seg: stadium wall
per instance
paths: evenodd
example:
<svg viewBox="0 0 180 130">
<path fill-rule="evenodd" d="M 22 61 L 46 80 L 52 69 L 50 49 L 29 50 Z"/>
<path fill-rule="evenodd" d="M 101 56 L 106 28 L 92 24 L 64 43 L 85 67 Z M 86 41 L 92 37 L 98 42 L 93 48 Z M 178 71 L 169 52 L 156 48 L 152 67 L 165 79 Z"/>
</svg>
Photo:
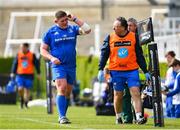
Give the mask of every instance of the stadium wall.
<svg viewBox="0 0 180 130">
<path fill-rule="evenodd" d="M 0 55 L 3 55 L 4 51 L 5 43 L 5 41 L 7 37 L 7 29 L 8 31 L 10 13 L 14 11 L 56 11 L 61 9 L 64 10 L 69 10 L 82 19 L 86 21 L 91 25 L 92 29 L 94 29 L 95 24 L 100 24 L 102 29 L 101 32 L 101 42 L 103 41 L 104 37 L 106 34 L 111 32 L 112 30 L 112 23 L 115 18 L 119 16 L 123 16 L 127 18 L 131 17 L 135 17 L 137 20 L 141 20 L 146 18 L 150 16 L 151 10 L 153 8 L 162 8 L 166 7 L 166 5 L 162 3 L 159 5 L 154 6 L 149 3 L 148 0 L 105 0 L 104 8 L 101 8 L 101 2 L 104 0 L 89 0 L 91 1 L 83 0 L 29 0 L 11 0 L 11 2 L 10 2 L 6 0 L 0 0 L 0 51 Z M 81 37 L 78 41 L 78 54 L 83 55 L 87 55 L 87 49 L 94 45 L 94 37 L 93 30 L 90 35 L 83 38 Z M 31 28 L 31 26 L 24 27 L 22 23 L 23 28 L 27 28 L 27 30 Z M 27 35 L 28 31 L 24 31 L 22 35 Z M 102 12 L 104 12 L 104 20 L 102 20 Z M 25 22 L 28 22 L 28 18 L 27 21 Z M 157 0 L 160 1 L 162 0 Z"/>
</svg>

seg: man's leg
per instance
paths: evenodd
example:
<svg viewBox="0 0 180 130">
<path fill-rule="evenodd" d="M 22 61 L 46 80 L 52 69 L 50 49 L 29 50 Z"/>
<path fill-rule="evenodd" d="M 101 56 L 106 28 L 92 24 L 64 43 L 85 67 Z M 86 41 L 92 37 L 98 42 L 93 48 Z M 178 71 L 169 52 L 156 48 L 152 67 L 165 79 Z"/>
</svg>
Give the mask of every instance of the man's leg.
<svg viewBox="0 0 180 130">
<path fill-rule="evenodd" d="M 115 71 L 110 71 L 110 72 L 112 79 L 112 83 L 114 91 L 114 108 L 116 116 L 116 124 L 120 124 L 124 123 L 122 121 L 123 112 L 122 111 L 122 103 L 124 86 L 126 81 L 126 79 L 122 77 L 124 76 L 121 72 Z"/>
<path fill-rule="evenodd" d="M 26 108 L 28 108 L 28 104 L 27 106 L 29 100 L 30 94 L 30 89 L 24 88 L 24 103 Z"/>
<path fill-rule="evenodd" d="M 23 109 L 24 101 L 24 88 L 21 86 L 19 86 L 18 89 L 18 93 L 20 100 L 20 108 Z"/>
<path fill-rule="evenodd" d="M 62 124 L 66 124 L 67 123 L 64 119 L 66 116 L 66 107 L 67 103 L 66 100 L 66 96 L 67 80 L 65 79 L 56 79 L 55 82 L 57 90 L 57 92 L 56 103 L 60 119 L 60 123 Z"/>
<path fill-rule="evenodd" d="M 24 80 L 22 76 L 17 75 L 15 81 L 16 79 L 16 81 L 18 88 L 18 93 L 20 100 L 20 108 L 23 109 L 24 101 L 24 88 L 23 84 L 24 86 L 23 81 Z"/>
<path fill-rule="evenodd" d="M 146 122 L 143 116 L 142 115 L 142 104 L 141 100 L 139 87 L 135 86 L 131 86 L 133 87 L 130 87 L 130 91 L 133 101 L 136 115 L 136 119 L 138 124 L 144 124 Z"/>
<path fill-rule="evenodd" d="M 30 96 L 30 90 L 33 85 L 33 79 L 31 78 L 24 78 L 24 99 L 25 107 L 28 108 L 28 103 Z"/>
<path fill-rule="evenodd" d="M 139 74 L 138 70 L 133 70 L 135 71 L 130 71 L 128 74 L 127 79 L 128 77 L 127 82 L 130 92 L 132 98 L 135 111 L 136 119 L 136 123 L 138 124 L 142 124 L 146 123 L 146 121 L 143 116 L 142 113 L 142 105 L 140 91 L 140 87 L 139 89 L 140 85 Z"/>
<path fill-rule="evenodd" d="M 68 119 L 66 117 L 66 109 L 67 103 L 66 99 L 67 83 L 67 73 L 64 69 L 60 68 L 52 68 L 53 79 L 55 80 L 55 84 L 57 89 L 56 104 L 59 116 L 59 119 L 58 120 L 60 124 L 66 124 L 70 123 Z"/>
<path fill-rule="evenodd" d="M 122 117 L 122 113 L 123 115 L 122 110 L 122 104 L 123 92 L 122 91 L 118 91 L 114 90 L 114 108 L 116 116 L 116 124 L 122 124 L 123 123 L 121 119 Z"/>
<path fill-rule="evenodd" d="M 133 121 L 132 109 L 130 108 L 132 108 L 131 101 L 131 97 L 129 89 L 127 85 L 127 83 L 125 86 L 123 98 L 123 106 L 122 104 L 123 108 L 123 117 L 124 123 L 132 123 Z"/>
<path fill-rule="evenodd" d="M 72 69 L 68 70 L 66 70 L 67 76 L 67 81 L 66 96 L 66 103 L 67 101 L 66 108 L 66 113 L 68 108 L 68 107 L 70 103 L 70 96 L 72 92 L 72 88 L 74 83 L 75 83 L 76 76 L 76 72 L 75 69 L 70 70 Z"/>
</svg>

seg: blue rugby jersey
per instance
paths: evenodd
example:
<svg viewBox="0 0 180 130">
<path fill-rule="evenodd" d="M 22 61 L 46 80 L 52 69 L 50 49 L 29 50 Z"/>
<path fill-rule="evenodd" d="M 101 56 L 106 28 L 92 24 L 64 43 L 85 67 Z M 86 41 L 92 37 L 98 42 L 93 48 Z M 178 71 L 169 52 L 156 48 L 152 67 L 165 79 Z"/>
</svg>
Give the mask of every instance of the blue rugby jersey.
<svg viewBox="0 0 180 130">
<path fill-rule="evenodd" d="M 63 29 L 56 25 L 54 25 L 45 33 L 43 38 L 43 42 L 49 46 L 50 50 L 50 54 L 59 59 L 61 63 L 62 64 L 58 65 L 52 64 L 53 69 L 54 68 L 58 67 L 71 68 L 75 68 L 76 66 L 76 43 L 77 35 L 79 35 L 79 26 L 75 25 L 67 25 L 69 26 L 65 29 Z"/>
</svg>

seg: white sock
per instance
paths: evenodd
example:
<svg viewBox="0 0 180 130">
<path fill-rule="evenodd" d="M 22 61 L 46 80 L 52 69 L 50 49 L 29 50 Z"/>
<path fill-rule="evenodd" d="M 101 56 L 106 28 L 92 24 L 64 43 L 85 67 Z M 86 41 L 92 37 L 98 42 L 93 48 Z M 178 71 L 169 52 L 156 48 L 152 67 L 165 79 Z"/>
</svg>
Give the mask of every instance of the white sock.
<svg viewBox="0 0 180 130">
<path fill-rule="evenodd" d="M 123 114 L 122 111 L 121 113 L 117 113 L 116 115 L 116 119 L 121 118 Z"/>
<path fill-rule="evenodd" d="M 142 117 L 142 113 L 141 112 L 137 112 L 136 115 L 136 120 L 138 120 Z"/>
</svg>

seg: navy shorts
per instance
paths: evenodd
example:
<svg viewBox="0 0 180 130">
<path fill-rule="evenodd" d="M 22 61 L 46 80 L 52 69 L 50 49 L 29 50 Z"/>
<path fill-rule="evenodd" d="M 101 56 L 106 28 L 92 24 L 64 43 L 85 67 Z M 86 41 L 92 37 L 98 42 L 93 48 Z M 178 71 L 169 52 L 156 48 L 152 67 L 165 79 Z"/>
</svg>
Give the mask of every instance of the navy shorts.
<svg viewBox="0 0 180 130">
<path fill-rule="evenodd" d="M 110 72 L 112 78 L 113 86 L 114 90 L 119 91 L 123 91 L 125 87 L 126 82 L 129 88 L 130 88 L 134 86 L 135 87 L 139 87 L 140 85 L 139 72 L 138 70 L 126 71 L 113 71 L 115 70 L 111 71 Z"/>
<path fill-rule="evenodd" d="M 58 67 L 60 68 L 56 67 L 58 68 L 52 68 L 52 74 L 53 80 L 60 79 L 66 79 L 68 84 L 69 84 L 73 85 L 76 78 L 76 70 L 74 69 L 65 69 Z"/>
</svg>

